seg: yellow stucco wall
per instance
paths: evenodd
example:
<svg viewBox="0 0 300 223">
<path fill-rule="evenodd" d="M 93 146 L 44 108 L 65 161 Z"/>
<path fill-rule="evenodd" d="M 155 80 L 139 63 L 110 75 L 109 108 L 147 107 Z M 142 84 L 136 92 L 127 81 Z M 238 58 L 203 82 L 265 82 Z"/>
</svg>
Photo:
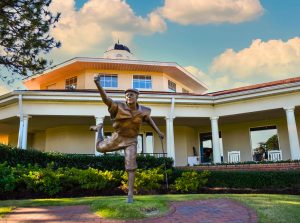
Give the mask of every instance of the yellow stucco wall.
<svg viewBox="0 0 300 223">
<path fill-rule="evenodd" d="M 146 72 L 134 71 L 124 71 L 104 70 L 88 70 L 85 75 L 85 89 L 96 89 L 96 87 L 94 81 L 94 76 L 98 75 L 99 73 L 110 74 L 117 74 L 118 76 L 118 87 L 114 89 L 119 89 L 123 90 L 125 89 L 132 88 L 133 80 L 133 75 L 150 75 L 152 79 L 152 89 L 148 89 L 151 90 L 157 91 L 168 90 L 163 88 L 163 74 L 161 73 Z"/>
<path fill-rule="evenodd" d="M 113 89 L 118 89 L 122 90 L 132 88 L 133 75 L 150 75 L 152 79 L 152 89 L 148 90 L 159 91 L 168 91 L 168 79 L 176 83 L 176 92 L 182 92 L 182 88 L 184 88 L 190 92 L 194 92 L 190 88 L 184 85 L 178 80 L 176 80 L 169 76 L 163 73 L 156 72 L 134 71 L 107 70 L 94 70 L 86 70 L 78 71 L 74 73 L 65 73 L 62 75 L 57 75 L 57 78 L 49 78 L 49 81 L 43 81 L 40 85 L 37 81 L 31 80 L 26 82 L 26 86 L 31 90 L 35 90 L 40 89 L 44 90 L 47 89 L 65 89 L 65 83 L 66 79 L 71 78 L 77 76 L 77 89 L 96 89 L 94 82 L 94 77 L 100 73 L 109 74 L 118 74 L 118 88 L 110 88 Z"/>
<path fill-rule="evenodd" d="M 9 145 L 16 147 L 18 143 L 18 133 L 12 133 L 14 134 L 9 134 Z"/>
<path fill-rule="evenodd" d="M 45 131 L 42 131 L 38 132 L 34 134 L 33 135 L 32 144 L 32 148 L 33 148 L 40 151 L 45 151 L 46 139 L 46 135 Z"/>
<path fill-rule="evenodd" d="M 0 144 L 8 144 L 9 140 L 9 135 L 0 135 Z"/>
<path fill-rule="evenodd" d="M 33 145 L 40 150 L 47 151 L 57 151 L 65 153 L 75 153 L 90 154 L 94 154 L 95 142 L 95 133 L 88 131 L 89 126 L 62 126 L 64 127 L 51 128 L 47 129 L 45 133 L 40 133 L 35 135 Z M 154 131 L 148 126 L 143 126 L 140 132 L 142 133 L 149 132 L 153 132 L 154 138 L 154 152 L 161 152 L 161 146 L 160 141 L 158 137 Z M 113 130 L 111 126 L 104 126 L 104 132 L 112 132 Z M 42 149 L 43 145 L 43 139 L 45 136 L 45 149 Z M 164 128 L 160 127 L 159 128 L 164 132 Z"/>
<path fill-rule="evenodd" d="M 197 149 L 197 138 L 195 138 L 195 133 L 194 135 L 195 130 L 194 128 L 182 126 L 174 126 L 174 137 L 175 153 L 176 165 L 179 166 L 183 166 L 187 165 L 187 157 L 193 155 L 193 147 L 194 145 Z"/>
<path fill-rule="evenodd" d="M 47 89 L 48 86 L 51 86 L 51 89 L 65 89 L 65 80 L 73 77 L 77 77 L 77 89 L 85 89 L 85 71 L 79 71 L 81 72 L 71 73 L 66 73 L 66 74 L 55 79 L 51 79 L 51 81 L 47 82 L 47 81 L 43 83 L 40 85 L 40 89 L 44 90 Z M 29 89 L 31 89 L 30 87 Z"/>
<path fill-rule="evenodd" d="M 188 87 L 185 85 L 184 85 L 177 80 L 173 78 L 168 75 L 164 74 L 163 77 L 163 90 L 164 88 L 167 92 L 168 90 L 168 80 L 169 80 L 175 83 L 176 85 L 176 92 L 182 92 L 182 88 L 183 88 L 189 91 L 189 93 L 191 93 L 194 91 L 192 90 Z"/>
<path fill-rule="evenodd" d="M 45 151 L 58 151 L 63 153 L 67 153 L 90 154 L 94 154 L 95 142 L 95 133 L 88 131 L 88 126 L 64 126 L 62 127 L 50 128 L 46 130 L 46 142 Z"/>
</svg>

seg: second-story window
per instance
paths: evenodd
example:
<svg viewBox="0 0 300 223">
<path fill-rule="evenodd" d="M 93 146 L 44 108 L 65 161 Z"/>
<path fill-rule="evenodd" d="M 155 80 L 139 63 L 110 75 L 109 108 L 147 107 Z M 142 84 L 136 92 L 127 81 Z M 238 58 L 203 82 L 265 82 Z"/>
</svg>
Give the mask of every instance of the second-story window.
<svg viewBox="0 0 300 223">
<path fill-rule="evenodd" d="M 151 76 L 147 75 L 133 75 L 133 88 L 140 89 L 152 89 L 152 81 Z"/>
<path fill-rule="evenodd" d="M 176 92 L 176 84 L 173 82 L 169 80 L 168 81 L 168 87 L 169 91 L 174 92 Z"/>
<path fill-rule="evenodd" d="M 65 89 L 69 90 L 73 90 L 77 88 L 77 76 L 76 76 L 74 77 L 73 77 L 66 79 L 65 84 Z"/>
<path fill-rule="evenodd" d="M 100 77 L 100 83 L 102 87 L 109 88 L 117 88 L 118 86 L 118 76 L 115 74 L 101 74 Z"/>
</svg>

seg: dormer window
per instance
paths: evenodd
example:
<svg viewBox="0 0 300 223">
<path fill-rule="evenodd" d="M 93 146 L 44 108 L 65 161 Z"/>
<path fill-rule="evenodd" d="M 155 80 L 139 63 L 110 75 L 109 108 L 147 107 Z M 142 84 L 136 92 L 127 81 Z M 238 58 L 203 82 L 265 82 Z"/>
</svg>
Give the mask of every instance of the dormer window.
<svg viewBox="0 0 300 223">
<path fill-rule="evenodd" d="M 173 82 L 169 80 L 168 81 L 168 87 L 169 91 L 174 92 L 176 92 L 176 84 Z"/>
<path fill-rule="evenodd" d="M 133 75 L 133 88 L 140 89 L 152 89 L 152 80 L 150 75 Z"/>
<path fill-rule="evenodd" d="M 107 88 L 117 88 L 118 86 L 118 76 L 115 74 L 101 74 L 100 77 L 100 83 L 102 87 Z"/>
<path fill-rule="evenodd" d="M 77 87 L 77 76 L 76 76 L 74 77 L 73 77 L 66 79 L 65 84 L 65 89 L 68 90 L 75 90 Z"/>
</svg>

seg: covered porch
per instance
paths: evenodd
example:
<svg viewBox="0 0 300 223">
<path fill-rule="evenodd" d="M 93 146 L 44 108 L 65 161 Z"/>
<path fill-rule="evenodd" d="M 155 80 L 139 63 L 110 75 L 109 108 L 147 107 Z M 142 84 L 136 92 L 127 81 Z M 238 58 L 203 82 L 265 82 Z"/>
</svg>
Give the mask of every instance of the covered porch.
<svg viewBox="0 0 300 223">
<path fill-rule="evenodd" d="M 175 149 L 175 158 L 177 166 L 217 163 L 225 162 L 226 163 L 232 163 L 254 161 L 258 162 L 263 161 L 298 160 L 300 155 L 299 143 L 300 107 L 298 106 L 294 108 L 280 109 L 276 109 L 254 112 L 216 117 L 196 118 L 198 117 L 179 117 L 174 119 Z M 184 140 L 186 136 L 186 151 L 182 151 L 184 147 L 181 145 Z"/>
<path fill-rule="evenodd" d="M 138 153 L 146 155 L 152 155 L 160 157 L 165 153 L 174 159 L 176 166 L 180 166 L 215 163 L 219 163 L 223 162 L 227 163 L 270 160 L 291 160 L 298 159 L 299 153 L 299 144 L 300 106 L 293 109 L 277 109 L 217 117 L 176 117 L 172 119 L 165 117 L 152 117 L 158 126 L 165 134 L 162 147 L 160 140 L 153 130 L 148 126 L 143 123 L 138 139 Z M 0 135 L 3 142 L 14 146 L 18 146 L 23 149 L 32 148 L 43 151 L 56 151 L 64 153 L 94 154 L 99 155 L 95 150 L 95 142 L 96 138 L 95 133 L 89 131 L 89 126 L 102 122 L 104 123 L 104 135 L 109 137 L 113 131 L 109 116 L 98 117 L 86 116 L 38 115 L 24 116 L 22 121 L 17 117 L 11 117 L 0 121 L 1 130 Z M 268 155 L 274 151 L 279 155 L 273 156 Z"/>
<path fill-rule="evenodd" d="M 176 166 L 185 166 L 189 164 L 256 161 L 267 159 L 300 160 L 299 136 L 300 118 L 299 91 L 291 93 L 262 95 L 237 94 L 213 97 L 209 96 L 187 95 L 142 95 L 139 99 L 141 104 L 151 107 L 152 111 L 151 115 L 155 122 L 165 135 L 163 145 L 153 130 L 145 124 L 142 125 L 138 140 L 138 153 L 161 156 L 165 153 L 174 159 Z M 1 109 L 0 116 L 0 141 L 24 149 L 33 148 L 43 151 L 58 151 L 64 153 L 92 154 L 99 155 L 95 150 L 95 143 L 96 137 L 95 133 L 89 131 L 89 126 L 104 122 L 104 133 L 107 137 L 113 131 L 106 107 L 101 101 L 97 93 L 65 92 L 37 92 L 25 91 L 6 95 L 0 98 Z M 123 100 L 123 94 L 115 93 L 111 95 L 114 100 Z M 275 151 L 275 155 L 269 159 L 269 151 Z"/>
</svg>

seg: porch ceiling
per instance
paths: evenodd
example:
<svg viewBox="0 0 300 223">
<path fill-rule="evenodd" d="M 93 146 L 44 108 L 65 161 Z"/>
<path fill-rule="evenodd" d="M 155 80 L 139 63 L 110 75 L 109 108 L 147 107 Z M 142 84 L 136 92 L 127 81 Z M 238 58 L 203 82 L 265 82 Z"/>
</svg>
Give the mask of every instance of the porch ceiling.
<svg viewBox="0 0 300 223">
<path fill-rule="evenodd" d="M 183 118 L 179 117 L 174 119 L 174 125 L 177 126 L 183 126 L 196 127 L 209 126 L 210 124 L 210 119 L 206 117 L 206 118 L 201 117 L 197 118 L 193 118 L 187 117 L 189 118 Z"/>
<path fill-rule="evenodd" d="M 95 118 L 90 116 L 31 116 L 28 123 L 28 132 L 32 133 L 45 130 L 51 128 L 62 126 L 76 126 L 80 125 L 87 126 L 95 125 Z M 14 117 L 4 120 L 0 120 L 0 134 L 9 134 L 18 132 L 19 126 L 19 117 Z M 158 117 L 154 117 L 153 120 L 158 126 L 165 125 L 165 121 L 164 118 Z M 104 125 L 113 125 L 110 119 L 107 115 L 104 120 Z"/>
<path fill-rule="evenodd" d="M 68 125 L 87 125 L 87 126 L 95 124 L 95 119 L 92 117 L 72 116 L 31 116 L 28 123 L 28 132 L 32 132 L 30 133 L 46 130 L 44 129 L 50 128 Z M 10 133 L 17 132 L 19 128 L 19 120 L 18 116 L 13 118 L 6 119 L 0 121 L 0 134 L 5 134 Z"/>
<path fill-rule="evenodd" d="M 230 124 L 234 124 L 239 123 L 256 121 L 269 120 L 283 118 L 285 118 L 285 113 L 284 109 L 275 109 L 273 110 L 268 110 L 264 111 L 241 114 L 227 116 L 223 116 L 219 118 L 219 125 Z M 197 127 L 210 126 L 210 118 L 206 117 L 205 118 L 201 117 L 197 118 L 179 118 L 179 117 L 174 119 L 174 125 L 186 126 L 193 127 Z M 300 116 L 300 108 L 296 108 L 296 115 L 299 114 Z"/>
<path fill-rule="evenodd" d="M 17 132 L 19 128 L 19 118 L 17 117 L 12 117 L 12 118 L 1 120 L 0 121 L 0 134 L 9 134 Z"/>
<path fill-rule="evenodd" d="M 94 117 L 88 116 L 32 116 L 29 120 L 28 132 L 33 132 L 42 131 L 48 128 L 70 125 L 84 125 L 88 126 L 96 124 Z M 270 110 L 250 113 L 234 115 L 219 117 L 219 125 L 239 123 L 255 121 L 270 120 L 272 119 L 285 118 L 285 113 L 284 109 L 277 109 L 273 110 Z M 177 126 L 202 127 L 206 126 L 210 126 L 210 119 L 207 117 L 200 117 L 196 118 L 186 117 L 178 117 L 174 119 L 174 125 Z M 19 117 L 14 117 L 4 120 L 0 120 L 0 134 L 8 134 L 13 133 L 18 131 L 19 125 Z M 164 118 L 160 117 L 153 117 L 154 122 L 159 126 L 165 126 L 166 122 Z M 109 117 L 105 117 L 104 124 L 107 125 L 111 125 L 111 121 Z M 297 118 L 300 117 L 300 105 L 295 110 Z"/>
<path fill-rule="evenodd" d="M 257 121 L 270 120 L 274 119 L 285 118 L 285 113 L 284 109 L 276 109 L 272 110 L 269 110 L 256 112 L 252 112 L 244 114 L 233 115 L 221 117 L 219 120 L 219 124 L 224 124 L 237 123 L 248 122 Z"/>
</svg>

